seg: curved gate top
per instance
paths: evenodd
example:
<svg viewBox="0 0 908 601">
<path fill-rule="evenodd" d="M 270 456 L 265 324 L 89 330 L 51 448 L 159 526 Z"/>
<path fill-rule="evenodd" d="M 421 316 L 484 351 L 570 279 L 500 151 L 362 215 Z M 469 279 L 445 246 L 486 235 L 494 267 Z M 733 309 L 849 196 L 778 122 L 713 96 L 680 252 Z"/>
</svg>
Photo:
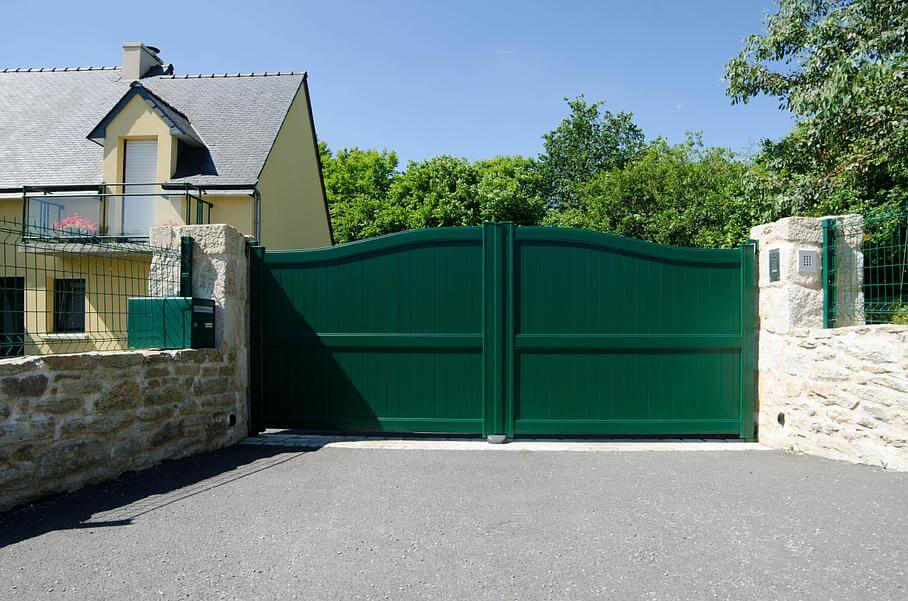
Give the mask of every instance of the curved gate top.
<svg viewBox="0 0 908 601">
<path fill-rule="evenodd" d="M 723 434 L 751 438 L 754 431 L 753 337 L 754 319 L 753 244 L 733 250 L 695 249 L 659 245 L 591 231 L 489 223 L 479 227 L 416 230 L 325 249 L 268 252 L 255 248 L 253 264 L 253 417 L 257 427 L 292 427 L 313 430 L 374 432 L 388 431 L 539 435 L 575 434 L 658 435 Z"/>
</svg>

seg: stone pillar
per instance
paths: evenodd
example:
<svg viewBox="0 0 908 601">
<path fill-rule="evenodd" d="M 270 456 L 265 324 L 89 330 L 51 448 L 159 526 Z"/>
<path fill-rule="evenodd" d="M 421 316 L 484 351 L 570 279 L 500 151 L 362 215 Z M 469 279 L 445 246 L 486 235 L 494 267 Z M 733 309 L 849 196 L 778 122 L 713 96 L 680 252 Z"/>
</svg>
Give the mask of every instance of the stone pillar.
<svg viewBox="0 0 908 601">
<path fill-rule="evenodd" d="M 831 219 L 837 222 L 835 247 L 836 251 L 836 304 L 839 308 L 837 326 L 863 325 L 863 257 L 861 251 L 863 228 L 860 214 L 817 218 L 791 217 L 752 228 L 750 234 L 758 243 L 759 305 L 760 329 L 782 335 L 795 328 L 822 328 L 824 300 L 823 283 L 825 276 L 823 272 L 823 222 Z M 816 252 L 814 270 L 799 267 L 799 254 Z M 770 272 L 770 258 L 774 251 L 779 253 L 779 278 L 774 282 Z"/>
<path fill-rule="evenodd" d="M 173 248 L 179 254 L 181 237 L 188 236 L 193 237 L 192 290 L 195 297 L 215 300 L 215 344 L 230 356 L 236 355 L 236 377 L 239 382 L 248 383 L 249 307 L 247 240 L 239 231 L 226 224 L 213 225 L 159 226 L 150 229 L 150 244 L 157 247 Z M 152 261 L 149 278 L 150 286 L 156 295 L 179 295 L 179 260 L 172 257 L 155 257 Z"/>
<path fill-rule="evenodd" d="M 759 330 L 779 334 L 785 334 L 794 328 L 805 327 L 823 328 L 823 276 L 822 271 L 823 227 L 820 219 L 803 217 L 789 217 L 772 223 L 755 226 L 750 233 L 751 238 L 758 241 L 757 265 L 759 294 Z M 798 270 L 798 250 L 816 252 L 818 264 L 813 272 Z M 770 271 L 770 256 L 778 251 L 778 280 L 773 282 Z"/>
<path fill-rule="evenodd" d="M 811 330 L 821 330 L 824 326 L 823 220 L 830 218 L 789 217 L 772 223 L 759 225 L 751 229 L 750 236 L 758 242 L 757 268 L 759 293 L 757 330 L 758 361 L 758 434 L 760 441 L 779 448 L 790 444 L 789 431 L 785 429 L 785 420 L 799 410 L 800 399 L 813 392 L 805 389 L 814 366 L 805 363 L 805 354 L 799 346 Z M 850 266 L 860 261 L 860 241 L 863 235 L 850 227 L 844 239 L 837 244 L 839 265 Z M 839 286 L 840 294 L 850 294 L 851 298 L 840 298 L 839 303 L 858 302 L 854 294 L 860 294 L 860 287 Z M 815 269 L 799 267 L 799 255 L 814 253 Z M 771 255 L 778 253 L 778 274 L 773 278 L 770 267 Z M 831 218 L 853 223 L 853 216 Z M 846 277 L 853 271 L 838 271 L 840 277 Z"/>
</svg>

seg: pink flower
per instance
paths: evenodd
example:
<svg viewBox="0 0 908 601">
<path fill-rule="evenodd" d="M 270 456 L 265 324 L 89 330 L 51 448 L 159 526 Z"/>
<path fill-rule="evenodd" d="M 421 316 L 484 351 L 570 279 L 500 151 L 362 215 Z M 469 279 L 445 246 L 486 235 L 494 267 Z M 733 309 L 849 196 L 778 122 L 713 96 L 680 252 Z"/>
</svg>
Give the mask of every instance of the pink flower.
<svg viewBox="0 0 908 601">
<path fill-rule="evenodd" d="M 98 225 L 87 218 L 81 216 L 76 213 L 57 222 L 52 225 L 53 229 L 57 229 L 75 233 L 88 234 L 98 234 Z"/>
</svg>

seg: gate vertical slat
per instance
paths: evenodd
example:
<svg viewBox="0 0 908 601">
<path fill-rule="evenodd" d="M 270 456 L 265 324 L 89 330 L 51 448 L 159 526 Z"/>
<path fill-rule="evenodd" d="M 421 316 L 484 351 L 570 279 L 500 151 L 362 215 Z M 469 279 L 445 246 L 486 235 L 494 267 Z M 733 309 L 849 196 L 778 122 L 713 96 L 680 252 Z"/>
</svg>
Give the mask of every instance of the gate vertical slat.
<svg viewBox="0 0 908 601">
<path fill-rule="evenodd" d="M 514 432 L 515 388 L 516 384 L 514 371 L 515 355 L 514 349 L 516 332 L 515 319 L 517 308 L 515 297 L 515 288 L 516 288 L 514 263 L 515 249 L 515 240 L 513 223 L 502 223 L 505 237 L 505 291 L 506 297 L 504 302 L 505 310 L 504 329 L 505 333 L 503 353 L 504 363 L 504 415 L 505 433 L 507 437 L 513 438 Z"/>
<path fill-rule="evenodd" d="M 756 243 L 752 240 L 740 246 L 741 254 L 741 344 L 740 359 L 741 363 L 740 374 L 741 422 L 740 437 L 746 439 L 754 438 L 755 384 L 754 380 L 755 332 L 755 271 L 754 267 L 755 259 Z"/>
</svg>

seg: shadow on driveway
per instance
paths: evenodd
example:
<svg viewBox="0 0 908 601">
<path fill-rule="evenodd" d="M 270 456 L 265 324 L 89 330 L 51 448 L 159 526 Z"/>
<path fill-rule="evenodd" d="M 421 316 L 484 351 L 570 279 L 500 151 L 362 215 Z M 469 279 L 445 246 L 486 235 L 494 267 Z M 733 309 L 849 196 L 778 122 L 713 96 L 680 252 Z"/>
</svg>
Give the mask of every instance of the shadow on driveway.
<svg viewBox="0 0 908 601">
<path fill-rule="evenodd" d="M 72 493 L 63 493 L 38 500 L 0 514 L 0 548 L 56 530 L 126 526 L 139 516 L 158 510 L 176 502 L 231 483 L 246 477 L 292 461 L 318 448 L 237 445 L 185 458 L 166 461 L 154 467 L 137 472 L 129 472 L 114 480 L 87 486 Z"/>
</svg>

